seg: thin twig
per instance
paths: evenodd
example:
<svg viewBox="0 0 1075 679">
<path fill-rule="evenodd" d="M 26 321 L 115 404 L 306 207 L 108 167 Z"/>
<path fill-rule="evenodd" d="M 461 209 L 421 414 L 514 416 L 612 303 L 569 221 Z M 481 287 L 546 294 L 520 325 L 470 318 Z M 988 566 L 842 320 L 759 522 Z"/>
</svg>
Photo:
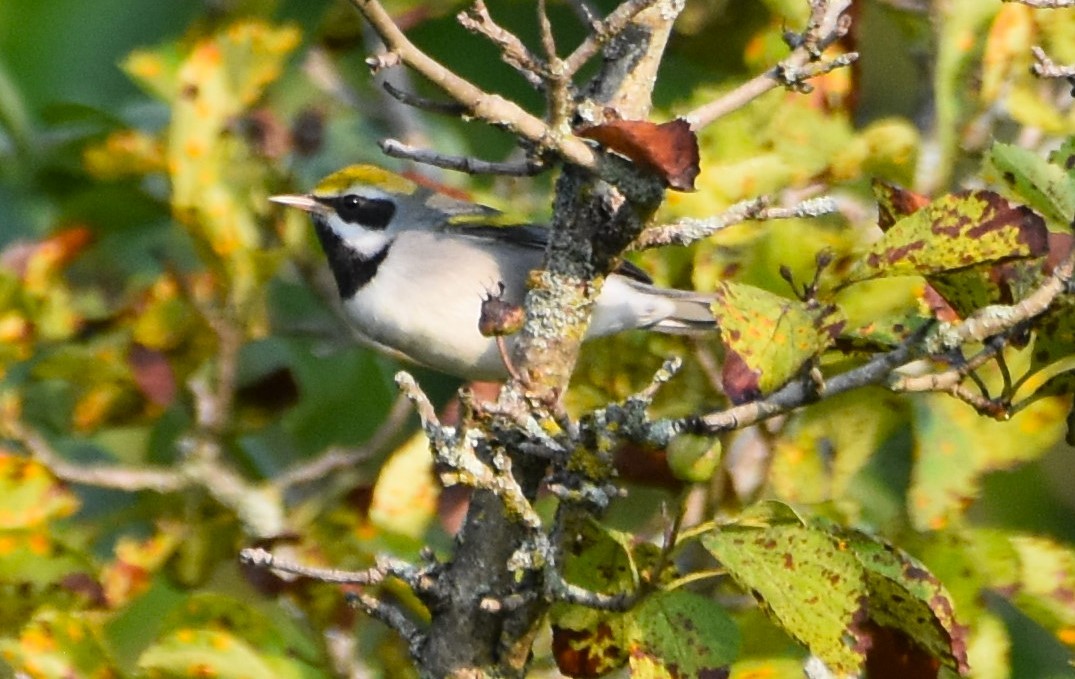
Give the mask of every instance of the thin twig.
<svg viewBox="0 0 1075 679">
<path fill-rule="evenodd" d="M 766 92 L 779 86 L 803 89 L 807 80 L 852 63 L 857 57 L 857 53 L 847 53 L 829 60 L 819 59 L 821 51 L 844 35 L 850 27 L 843 13 L 850 5 L 850 0 L 811 0 L 812 12 L 806 29 L 795 41 L 795 46 L 791 55 L 772 68 L 717 99 L 695 109 L 682 117 L 690 123 L 692 129 L 699 130 L 721 117 L 747 104 Z"/>
<path fill-rule="evenodd" d="M 347 571 L 335 569 L 328 569 L 304 566 L 284 559 L 279 558 L 262 548 L 247 548 L 240 551 L 239 558 L 241 563 L 260 568 L 266 568 L 323 582 L 339 584 L 378 584 L 383 581 L 388 572 L 378 565 L 362 571 Z"/>
<path fill-rule="evenodd" d="M 288 490 L 294 486 L 321 480 L 336 470 L 351 468 L 379 454 L 392 439 L 397 436 L 411 410 L 407 396 L 399 394 L 379 427 L 364 444 L 356 448 L 332 448 L 313 460 L 294 466 L 273 479 L 273 485 L 282 490 Z"/>
<path fill-rule="evenodd" d="M 415 109 L 421 109 L 413 99 L 420 99 L 416 96 L 410 101 L 395 95 L 411 88 L 412 74 L 404 69 L 390 69 L 373 73 L 373 82 L 381 88 L 382 96 L 377 100 L 379 104 L 377 112 L 391 134 L 411 144 L 424 145 L 429 143 L 430 137 L 427 122 Z M 379 39 L 369 24 L 363 24 L 363 40 L 366 45 L 380 44 Z M 390 77 L 395 80 L 396 84 L 388 82 Z"/>
<path fill-rule="evenodd" d="M 529 160 L 518 162 L 501 162 L 487 161 L 464 156 L 453 156 L 426 149 L 419 149 L 394 139 L 384 139 L 379 142 L 380 148 L 386 155 L 437 167 L 459 171 L 470 174 L 482 174 L 506 176 L 533 176 L 545 169 L 545 165 L 539 161 Z"/>
<path fill-rule="evenodd" d="M 46 466 L 56 477 L 64 481 L 95 487 L 133 492 L 148 490 L 160 493 L 175 492 L 188 486 L 192 482 L 182 474 L 172 470 L 141 468 L 113 465 L 85 465 L 73 463 L 63 459 L 40 433 L 17 419 L 2 423 L 5 434 L 22 445 L 34 459 Z"/>
<path fill-rule="evenodd" d="M 424 427 L 440 427 L 434 406 L 418 385 L 413 376 L 404 371 L 398 371 L 395 376 L 395 381 L 400 390 L 409 400 L 415 409 Z"/>
<path fill-rule="evenodd" d="M 831 60 L 817 62 L 793 68 L 791 64 L 785 62 L 750 80 L 719 98 L 695 109 L 682 117 L 690 123 L 692 130 L 700 130 L 720 118 L 744 106 L 768 91 L 780 86 L 794 87 L 801 85 L 810 79 L 848 65 L 858 58 L 858 54 L 853 52 L 842 55 Z"/>
<path fill-rule="evenodd" d="M 1002 0 L 1003 2 L 1016 3 L 1025 5 L 1033 8 L 1046 9 L 1055 9 L 1075 7 L 1075 0 Z"/>
<path fill-rule="evenodd" d="M 1067 79 L 1075 78 L 1075 66 L 1062 66 L 1053 61 L 1040 46 L 1033 46 L 1032 52 L 1036 60 L 1032 68 L 1033 73 L 1038 76 L 1044 78 Z"/>
<path fill-rule="evenodd" d="M 419 96 L 401 89 L 385 79 L 382 83 L 383 89 L 392 97 L 405 104 L 428 112 L 452 116 L 460 116 L 466 113 L 466 107 L 456 102 L 448 101 L 438 101 Z"/>
<path fill-rule="evenodd" d="M 597 10 L 586 0 L 568 0 L 568 6 L 573 10 L 580 21 L 592 32 L 599 30 L 600 24 L 598 17 Z"/>
<path fill-rule="evenodd" d="M 399 607 L 388 603 L 378 598 L 360 591 L 348 593 L 348 598 L 351 603 L 362 610 L 371 617 L 383 623 L 390 629 L 395 631 L 407 644 L 411 657 L 418 658 L 426 636 L 421 631 L 403 612 Z"/>
<path fill-rule="evenodd" d="M 546 66 L 536 55 L 532 54 L 522 41 L 515 35 L 497 24 L 492 18 L 483 0 L 476 0 L 471 6 L 457 15 L 457 21 L 469 31 L 487 38 L 499 48 L 502 60 L 520 73 L 529 84 L 539 90 L 544 88 L 545 82 Z"/>
<path fill-rule="evenodd" d="M 613 37 L 624 30 L 637 14 L 655 4 L 659 0 L 627 0 L 619 5 L 611 14 L 593 28 L 592 34 L 568 56 L 563 61 L 563 67 L 562 71 L 567 78 L 571 78 Z"/>
<path fill-rule="evenodd" d="M 538 0 L 537 6 L 538 22 L 541 42 L 544 53 L 546 63 L 550 64 L 559 60 L 557 53 L 557 49 L 551 23 L 547 13 L 546 0 Z"/>
<path fill-rule="evenodd" d="M 568 162 L 590 169 L 597 167 L 597 153 L 579 138 L 554 131 L 541 119 L 527 112 L 517 104 L 502 97 L 487 93 L 442 65 L 419 49 L 408 39 L 377 0 L 350 0 L 376 30 L 389 50 L 398 56 L 401 61 L 418 72 L 466 107 L 472 116 L 504 128 L 538 146 L 554 150 Z"/>
<path fill-rule="evenodd" d="M 721 230 L 746 221 L 758 221 L 795 218 L 810 218 L 833 213 L 838 209 L 835 201 L 827 197 L 809 199 L 792 207 L 769 207 L 770 197 L 763 196 L 737 203 L 721 214 L 705 219 L 684 218 L 674 223 L 650 228 L 644 231 L 631 247 L 636 250 L 673 245 L 685 245 L 710 236 Z"/>
<path fill-rule="evenodd" d="M 791 382 L 769 396 L 721 411 L 685 418 L 650 422 L 632 432 L 633 436 L 652 443 L 666 443 L 671 437 L 686 432 L 713 434 L 736 429 L 785 413 L 822 398 L 828 398 L 855 388 L 886 381 L 894 369 L 922 356 L 941 356 L 967 343 L 980 342 L 1009 330 L 1044 313 L 1058 296 L 1069 290 L 1075 265 L 1075 251 L 1037 289 L 1015 305 L 986 307 L 960 323 L 927 324 L 893 350 L 876 356 L 863 365 L 828 379 L 820 392 L 809 379 L 799 379 Z M 631 411 L 620 406 L 606 408 L 606 417 L 630 424 Z"/>
</svg>

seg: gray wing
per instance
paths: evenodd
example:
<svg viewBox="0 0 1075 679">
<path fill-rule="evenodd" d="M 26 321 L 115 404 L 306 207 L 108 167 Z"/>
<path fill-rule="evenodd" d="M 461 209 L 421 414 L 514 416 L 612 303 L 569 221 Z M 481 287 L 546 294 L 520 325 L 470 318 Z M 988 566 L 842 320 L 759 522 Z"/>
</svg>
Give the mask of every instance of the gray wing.
<svg viewBox="0 0 1075 679">
<path fill-rule="evenodd" d="M 465 236 L 488 240 L 496 240 L 505 241 L 526 248 L 544 250 L 548 242 L 548 231 L 547 227 L 531 224 L 524 224 L 500 226 L 482 225 L 468 225 L 447 226 L 445 229 Z M 652 280 L 647 273 L 629 261 L 623 259 L 613 272 L 645 284 L 652 284 Z"/>
</svg>

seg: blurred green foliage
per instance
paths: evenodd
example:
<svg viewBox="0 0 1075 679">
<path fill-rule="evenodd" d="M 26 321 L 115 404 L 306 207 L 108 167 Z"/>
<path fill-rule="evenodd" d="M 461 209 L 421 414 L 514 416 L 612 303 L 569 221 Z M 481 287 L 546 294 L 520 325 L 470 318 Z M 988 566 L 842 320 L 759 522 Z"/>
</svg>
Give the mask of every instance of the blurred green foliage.
<svg viewBox="0 0 1075 679">
<path fill-rule="evenodd" d="M 328 677 L 358 666 L 370 676 L 408 676 L 404 647 L 379 625 L 352 612 L 337 589 L 239 568 L 237 550 L 261 540 L 283 544 L 302 563 L 359 569 L 383 552 L 414 559 L 424 544 L 446 551 L 460 501 L 439 489 L 422 443 L 405 417 L 378 431 L 394 408 L 393 361 L 356 346 L 334 312 L 325 266 L 304 218 L 271 208 L 267 195 L 311 187 L 323 174 L 356 161 L 401 167 L 379 155 L 377 139 L 411 133 L 440 150 L 499 160 L 513 148 L 506 134 L 461 121 L 393 113 L 362 63 L 369 46 L 355 11 L 341 1 L 251 0 L 157 3 L 4 0 L 0 7 L 0 661 L 31 677 L 198 676 Z M 674 500 L 684 477 L 698 482 L 707 520 L 766 498 L 792 504 L 809 518 L 769 527 L 784 541 L 808 540 L 819 561 L 865 580 L 879 575 L 838 550 L 816 526 L 829 521 L 880 536 L 922 561 L 948 590 L 967 635 L 973 677 L 1067 677 L 1075 635 L 1075 505 L 1072 450 L 1061 445 L 1070 381 L 1063 381 L 1010 422 L 992 422 L 944 395 L 900 396 L 874 388 L 830 399 L 782 419 L 675 453 L 674 474 L 620 471 L 632 486 L 607 519 L 627 533 L 595 532 L 598 549 L 570 565 L 583 579 L 596 552 L 616 563 L 614 578 L 584 584 L 621 586 L 652 565 L 654 554 L 622 537 L 652 526 L 660 503 Z M 780 269 L 800 285 L 813 279 L 820 249 L 833 252 L 832 278 L 845 276 L 878 237 L 870 180 L 878 178 L 938 195 L 981 182 L 980 163 L 993 137 L 1022 147 L 993 147 L 988 167 L 1067 183 L 1070 174 L 1035 158 L 1075 131 L 1075 106 L 1029 74 L 1029 46 L 1039 43 L 1060 62 L 1075 62 L 1075 12 L 1051 14 L 984 0 L 939 3 L 933 17 L 874 0 L 858 4 L 852 47 L 864 54 L 858 66 L 819 77 L 809 95 L 773 91 L 701 132 L 702 171 L 695 194 L 669 194 L 660 218 L 709 216 L 744 198 L 830 186 L 847 209 L 822 219 L 743 224 L 691 247 L 642 252 L 636 259 L 662 283 L 713 291 L 727 279 L 773 301 L 771 318 L 799 308 Z M 656 88 L 657 118 L 669 118 L 729 90 L 784 57 L 783 26 L 802 26 L 803 0 L 688 1 Z M 709 363 L 718 349 L 637 333 L 595 342 L 586 349 L 567 403 L 576 412 L 629 395 L 670 355 L 686 355 L 688 367 L 658 398 L 657 414 L 687 414 L 722 406 Z M 465 33 L 452 19 L 459 2 L 389 2 L 411 38 L 461 74 L 540 113 L 542 99 L 501 62 L 493 46 Z M 709 645 L 698 666 L 732 664 L 733 677 L 799 677 L 809 641 L 810 623 L 763 620 L 752 607 L 731 606 L 743 644 Z M 922 277 L 872 280 L 835 293 L 850 330 L 873 325 L 870 341 L 892 344 L 924 317 Z M 637 616 L 616 621 L 625 643 L 673 646 L 667 630 L 698 609 L 698 599 L 678 591 L 651 600 Z M 548 217 L 548 180 L 476 180 L 436 177 L 523 218 Z M 169 486 L 99 482 L 78 470 L 174 471 L 200 459 L 236 475 L 239 494 L 193 472 Z M 281 482 L 288 470 L 335 447 L 353 450 L 377 431 L 380 446 L 351 465 L 305 482 Z M 1057 315 L 1044 359 L 1013 348 L 1010 365 L 1046 369 L 1071 357 L 1071 324 Z M 536 45 L 533 2 L 490 2 L 496 19 Z M 1002 182 L 998 188 L 1062 224 L 1067 195 L 1034 197 Z M 584 31 L 567 6 L 552 2 L 551 15 L 561 46 L 576 45 Z M 833 338 L 810 335 L 800 356 L 780 356 L 773 389 Z M 443 404 L 457 384 L 421 371 L 422 385 Z M 412 595 L 390 584 L 383 588 L 418 618 L 426 613 Z M 853 355 L 824 358 L 823 369 L 857 360 Z M 839 605 L 854 606 L 861 588 L 849 587 Z M 547 651 L 535 661 L 540 671 L 553 672 Z M 985 369 L 984 382 L 1003 382 L 1000 370 Z M 836 640 L 843 626 L 818 630 Z M 435 97 L 427 83 L 406 86 Z M 631 657 L 642 673 L 648 657 Z"/>
</svg>

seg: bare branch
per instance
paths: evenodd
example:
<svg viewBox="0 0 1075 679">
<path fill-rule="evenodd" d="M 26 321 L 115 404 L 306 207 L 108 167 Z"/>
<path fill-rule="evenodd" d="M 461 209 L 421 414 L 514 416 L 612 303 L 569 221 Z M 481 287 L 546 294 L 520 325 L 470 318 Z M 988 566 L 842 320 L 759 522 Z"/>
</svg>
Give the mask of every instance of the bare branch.
<svg viewBox="0 0 1075 679">
<path fill-rule="evenodd" d="M 566 160 L 574 164 L 591 169 L 597 166 L 597 154 L 581 139 L 554 131 L 541 119 L 528 113 L 518 105 L 499 96 L 487 93 L 440 64 L 410 42 L 377 0 L 351 0 L 352 4 L 360 11 L 378 33 L 390 51 L 396 54 L 401 61 L 431 81 L 466 107 L 470 114 L 491 124 L 503 127 L 538 146 L 554 150 Z"/>
<path fill-rule="evenodd" d="M 348 593 L 348 598 L 350 602 L 371 617 L 380 621 L 390 629 L 394 630 L 407 644 L 412 658 L 420 657 L 421 649 L 426 637 L 421 631 L 403 612 L 398 606 L 392 605 L 378 598 L 360 591 Z"/>
<path fill-rule="evenodd" d="M 659 0 L 627 0 L 619 5 L 608 17 L 594 26 L 592 34 L 567 57 L 563 61 L 563 72 L 567 78 L 572 77 L 587 62 L 613 37 L 624 30 L 637 14 L 655 4 Z"/>
<path fill-rule="evenodd" d="M 634 411 L 623 406 L 611 406 L 604 411 L 604 418 L 622 423 L 632 437 L 653 443 L 665 444 L 671 437 L 687 432 L 713 434 L 741 428 L 795 409 L 812 402 L 864 386 L 888 381 L 893 370 L 920 356 L 941 356 L 970 342 L 984 342 L 1044 313 L 1059 295 L 1070 291 L 1075 260 L 1074 253 L 1052 271 L 1052 275 L 1035 291 L 1018 303 L 1008 306 L 997 305 L 984 308 L 962 322 L 928 325 L 914 334 L 893 350 L 876 356 L 864 365 L 828 379 L 820 390 L 812 380 L 804 377 L 791 382 L 769 396 L 725 410 L 688 418 L 641 423 L 633 419 Z"/>
<path fill-rule="evenodd" d="M 497 24 L 492 18 L 483 0 L 476 0 L 471 6 L 458 14 L 457 19 L 462 26 L 473 33 L 484 36 L 499 47 L 503 61 L 519 72 L 530 85 L 537 89 L 544 89 L 547 67 L 537 56 L 533 54 L 517 36 Z"/>
<path fill-rule="evenodd" d="M 598 14 L 596 9 L 586 0 L 568 0 L 568 5 L 575 13 L 580 21 L 593 32 L 599 31 L 601 21 L 597 18 Z"/>
<path fill-rule="evenodd" d="M 469 174 L 483 174 L 507 176 L 533 176 L 545 169 L 545 165 L 539 161 L 505 162 L 486 161 L 464 156 L 453 156 L 426 149 L 415 148 L 394 139 L 384 139 L 379 142 L 380 148 L 386 155 L 437 167 L 459 171 Z"/>
<path fill-rule="evenodd" d="M 72 463 L 62 458 L 42 435 L 16 418 L 1 423 L 5 434 L 22 445 L 34 459 L 44 465 L 61 480 L 99 488 L 106 488 L 131 492 L 148 490 L 160 493 L 176 492 L 190 485 L 190 480 L 177 471 L 160 469 L 141 468 L 112 465 L 85 465 Z"/>
<path fill-rule="evenodd" d="M 399 432 L 410 412 L 409 400 L 401 393 L 393 403 L 384 420 L 370 438 L 360 447 L 348 449 L 344 448 L 331 448 L 313 460 L 295 466 L 274 478 L 273 485 L 282 490 L 287 490 L 295 486 L 320 480 L 337 470 L 351 468 L 377 455 Z"/>
<path fill-rule="evenodd" d="M 812 78 L 850 64 L 857 59 L 858 53 L 851 52 L 830 60 L 811 63 L 801 66 L 795 65 L 790 59 L 743 84 L 727 94 L 686 114 L 682 117 L 690 123 L 692 129 L 698 130 L 710 124 L 716 120 L 746 105 L 761 95 L 778 86 L 801 88 Z"/>
<path fill-rule="evenodd" d="M 690 112 L 684 116 L 694 130 L 701 129 L 721 117 L 743 106 L 778 85 L 800 90 L 808 88 L 807 80 L 852 63 L 857 57 L 857 53 L 846 53 L 830 60 L 822 60 L 820 56 L 824 48 L 841 38 L 849 30 L 849 23 L 843 13 L 850 5 L 850 0 L 811 0 L 812 13 L 806 28 L 802 34 L 789 41 L 793 48 L 792 54 L 774 67 L 740 86 L 731 92 Z"/>
<path fill-rule="evenodd" d="M 410 374 L 404 371 L 398 371 L 395 376 L 395 381 L 400 390 L 411 402 L 420 418 L 424 428 L 440 427 L 435 408 Z"/>
<path fill-rule="evenodd" d="M 1055 9 L 1075 7 L 1075 0 L 1001 0 L 1004 2 L 1022 4 L 1033 8 L 1046 9 Z"/>
<path fill-rule="evenodd" d="M 1035 57 L 1036 61 L 1032 68 L 1033 73 L 1038 76 L 1044 78 L 1067 79 L 1075 78 L 1075 66 L 1063 66 L 1058 64 L 1051 59 L 1040 46 L 1035 46 L 1031 49 Z"/>
<path fill-rule="evenodd" d="M 838 209 L 835 201 L 827 197 L 809 199 L 791 207 L 769 207 L 771 198 L 764 196 L 737 203 L 721 214 L 705 219 L 685 218 L 671 224 L 648 228 L 632 245 L 632 249 L 639 250 L 670 245 L 685 245 L 708 237 L 721 230 L 746 221 L 762 221 L 776 219 L 801 218 L 810 218 L 833 213 Z"/>
<path fill-rule="evenodd" d="M 326 569 L 304 566 L 276 556 L 262 548 L 247 548 L 240 551 L 239 558 L 241 563 L 259 568 L 267 568 L 284 573 L 305 577 L 323 582 L 342 584 L 378 584 L 383 581 L 387 574 L 386 569 L 376 566 L 363 571 L 347 571 L 335 569 Z"/>
<path fill-rule="evenodd" d="M 454 116 L 460 116 L 466 113 L 466 108 L 459 103 L 447 101 L 436 101 L 407 92 L 397 87 L 390 82 L 386 80 L 381 83 L 384 89 L 390 96 L 407 105 L 433 113 Z"/>
<path fill-rule="evenodd" d="M 547 13 L 546 0 L 538 0 L 537 9 L 539 27 L 542 47 L 545 55 L 546 63 L 551 64 L 560 60 L 557 55 L 557 49 L 551 23 Z"/>
<path fill-rule="evenodd" d="M 1053 270 L 1052 275 L 1036 290 L 1018 303 L 1009 306 L 997 305 L 986 307 L 976 312 L 962 322 L 942 324 L 924 345 L 927 352 L 937 356 L 970 342 L 982 342 L 989 338 L 1002 333 L 1045 312 L 1059 295 L 1069 291 L 1075 260 L 1075 253 Z"/>
<path fill-rule="evenodd" d="M 824 397 L 830 397 L 860 387 L 884 381 L 892 370 L 914 358 L 918 351 L 917 344 L 922 341 L 924 333 L 920 332 L 914 335 L 901 346 L 875 357 L 862 366 L 828 379 L 821 394 L 813 381 L 807 377 L 794 381 L 767 397 L 722 411 L 703 415 L 694 422 L 681 422 L 681 431 L 693 430 L 702 433 L 717 433 L 741 428 L 795 409 Z"/>
</svg>

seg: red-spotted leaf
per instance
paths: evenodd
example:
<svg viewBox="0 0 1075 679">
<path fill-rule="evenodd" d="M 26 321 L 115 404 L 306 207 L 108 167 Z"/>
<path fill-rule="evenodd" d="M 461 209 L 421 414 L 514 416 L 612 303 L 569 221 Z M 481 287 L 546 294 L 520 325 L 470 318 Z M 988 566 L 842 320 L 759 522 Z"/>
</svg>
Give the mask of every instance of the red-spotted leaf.
<svg viewBox="0 0 1075 679">
<path fill-rule="evenodd" d="M 1041 261 L 1015 261 L 998 264 L 985 263 L 950 272 L 944 272 L 926 276 L 929 283 L 923 293 L 923 298 L 935 318 L 944 321 L 953 322 L 984 306 L 1001 303 L 1013 303 L 1041 282 Z M 901 220 L 929 204 L 928 197 L 908 191 L 898 186 L 875 180 L 872 186 L 879 210 L 878 225 L 885 232 Z M 1049 234 L 1050 252 L 1053 234 Z"/>
<path fill-rule="evenodd" d="M 865 640 L 860 625 L 865 621 L 868 590 L 862 567 L 853 552 L 827 532 L 796 521 L 784 519 L 769 523 L 755 520 L 718 527 L 701 538 L 701 544 L 717 558 L 733 578 L 762 605 L 772 619 L 819 658 L 838 676 L 857 676 L 865 661 Z"/>
<path fill-rule="evenodd" d="M 670 188 L 682 191 L 693 191 L 695 179 L 700 172 L 698 143 L 696 135 L 685 120 L 678 119 L 660 124 L 645 121 L 615 120 L 576 131 L 579 136 L 595 140 L 604 146 L 625 156 L 641 166 L 659 175 Z"/>
<path fill-rule="evenodd" d="M 734 403 L 743 403 L 773 391 L 796 375 L 807 361 L 831 346 L 844 324 L 843 316 L 833 307 L 814 306 L 800 301 L 786 298 L 752 286 L 726 281 L 718 286 L 712 307 L 726 352 L 723 374 L 725 391 Z"/>
<path fill-rule="evenodd" d="M 627 663 L 631 620 L 623 614 L 601 611 L 574 605 L 558 604 L 551 611 L 553 638 L 553 654 L 560 672 L 571 677 L 599 677 Z M 567 542 L 563 575 L 568 582 L 592 591 L 613 594 L 633 591 L 639 584 L 639 573 L 626 535 L 607 529 L 593 521 L 581 521 L 571 529 L 572 539 Z"/>
<path fill-rule="evenodd" d="M 883 276 L 928 275 L 964 269 L 971 266 L 1043 255 L 1047 250 L 1047 233 L 1043 219 L 1029 208 L 1012 204 L 994 192 L 978 190 L 946 195 L 896 222 L 853 267 L 847 278 L 848 282 L 862 281 Z"/>
<path fill-rule="evenodd" d="M 920 563 L 898 548 L 856 532 L 846 531 L 841 534 L 864 569 L 865 579 L 869 594 L 868 613 L 870 620 L 881 628 L 899 631 L 934 658 L 961 674 L 968 673 L 966 629 L 957 622 L 954 614 L 952 598 L 942 583 Z"/>
<path fill-rule="evenodd" d="M 878 227 L 886 233 L 896 222 L 928 205 L 930 201 L 928 197 L 875 178 L 872 183 L 872 190 L 878 203 Z"/>
<path fill-rule="evenodd" d="M 738 627 L 717 603 L 710 598 L 682 590 L 659 592 L 646 599 L 643 604 L 631 612 L 630 657 L 632 676 L 644 676 L 635 669 L 654 666 L 667 672 L 667 676 L 675 678 L 701 677 L 720 679 L 728 676 L 727 666 L 734 660 L 739 651 L 740 639 Z"/>
</svg>

